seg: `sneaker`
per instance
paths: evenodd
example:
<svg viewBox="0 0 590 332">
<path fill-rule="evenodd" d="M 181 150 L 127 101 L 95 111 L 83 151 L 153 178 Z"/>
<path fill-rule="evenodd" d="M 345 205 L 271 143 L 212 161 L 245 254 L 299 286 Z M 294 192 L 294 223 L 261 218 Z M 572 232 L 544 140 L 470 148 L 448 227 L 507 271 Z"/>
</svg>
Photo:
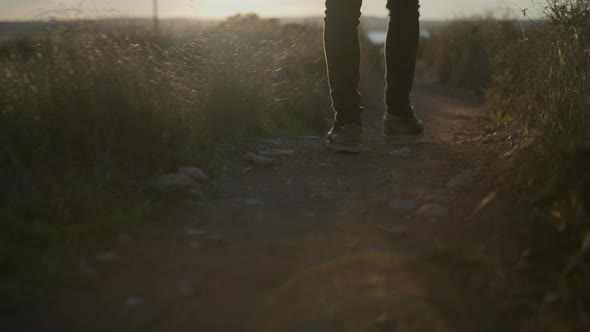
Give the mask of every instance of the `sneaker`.
<svg viewBox="0 0 590 332">
<path fill-rule="evenodd" d="M 418 138 L 423 136 L 424 130 L 424 126 L 422 120 L 416 116 L 412 109 L 410 116 L 400 116 L 386 112 L 383 117 L 384 129 L 384 133 L 387 138 L 397 139 L 400 138 Z"/>
<path fill-rule="evenodd" d="M 332 150 L 338 152 L 359 153 L 361 149 L 361 138 L 362 130 L 361 126 L 354 124 L 340 125 L 336 122 L 327 135 L 327 146 Z"/>
</svg>

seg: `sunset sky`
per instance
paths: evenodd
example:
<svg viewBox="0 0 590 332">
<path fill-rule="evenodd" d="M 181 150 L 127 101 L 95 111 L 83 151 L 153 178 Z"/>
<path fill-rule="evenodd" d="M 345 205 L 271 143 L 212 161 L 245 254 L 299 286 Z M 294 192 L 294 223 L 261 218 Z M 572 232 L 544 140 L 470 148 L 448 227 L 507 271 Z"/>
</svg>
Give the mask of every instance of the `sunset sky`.
<svg viewBox="0 0 590 332">
<path fill-rule="evenodd" d="M 239 12 L 256 12 L 263 16 L 317 16 L 322 15 L 325 0 L 159 0 L 162 17 L 190 17 L 221 18 Z M 152 0 L 6 0 L 0 0 L 0 20 L 24 20 L 54 16 L 59 12 L 70 9 L 79 9 L 82 16 L 91 16 L 95 13 L 112 16 L 150 16 L 152 5 Z M 500 8 L 513 8 L 515 15 L 519 12 L 512 4 L 527 8 L 532 8 L 536 2 L 541 3 L 541 0 L 514 0 L 508 1 L 486 0 L 422 0 L 422 16 L 426 19 L 448 19 L 463 15 L 483 13 L 488 10 Z M 386 15 L 384 7 L 386 0 L 364 0 L 363 13 L 367 15 Z"/>
</svg>

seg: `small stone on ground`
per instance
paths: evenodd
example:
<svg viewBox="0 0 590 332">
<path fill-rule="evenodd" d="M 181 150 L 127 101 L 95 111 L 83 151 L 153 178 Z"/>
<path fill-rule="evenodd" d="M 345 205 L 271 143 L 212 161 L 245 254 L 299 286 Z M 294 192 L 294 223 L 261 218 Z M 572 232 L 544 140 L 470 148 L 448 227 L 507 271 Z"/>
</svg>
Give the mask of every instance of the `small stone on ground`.
<svg viewBox="0 0 590 332">
<path fill-rule="evenodd" d="M 396 149 L 388 154 L 396 157 L 405 157 L 413 155 L 413 151 L 411 148 L 407 147 L 402 147 L 404 148 Z"/>
<path fill-rule="evenodd" d="M 98 253 L 95 257 L 97 261 L 104 262 L 111 262 L 117 260 L 118 258 L 117 254 L 116 254 L 112 252 L 105 252 L 103 253 Z"/>
<path fill-rule="evenodd" d="M 278 157 L 291 156 L 295 154 L 295 150 L 291 149 L 269 149 L 260 152 L 260 155 L 268 157 Z"/>
<path fill-rule="evenodd" d="M 391 209 L 408 210 L 415 209 L 417 206 L 417 202 L 414 200 L 393 200 L 389 202 L 388 207 Z"/>
<path fill-rule="evenodd" d="M 207 230 L 195 228 L 186 228 L 184 232 L 186 236 L 204 236 L 209 234 L 209 232 Z"/>
<path fill-rule="evenodd" d="M 253 164 L 263 166 L 270 166 L 275 165 L 276 161 L 275 159 L 260 155 L 252 153 L 247 153 L 244 157 L 246 160 Z"/>
<path fill-rule="evenodd" d="M 465 170 L 465 171 L 459 174 L 454 177 L 447 183 L 447 187 L 450 188 L 456 188 L 465 187 L 471 184 L 473 181 L 475 177 L 475 171 L 473 170 Z"/>
<path fill-rule="evenodd" d="M 198 181 L 199 182 L 206 182 L 210 180 L 210 177 L 201 169 L 197 167 L 183 167 L 179 168 L 179 173 L 187 176 L 194 180 Z"/>
<path fill-rule="evenodd" d="M 143 298 L 139 297 L 131 296 L 133 297 L 128 297 L 125 302 L 125 307 L 130 308 L 135 308 L 140 306 L 144 304 L 145 302 Z"/>
<path fill-rule="evenodd" d="M 424 217 L 428 217 L 433 218 L 446 216 L 449 212 L 449 208 L 446 207 L 438 204 L 424 204 L 417 212 L 417 214 Z"/>
</svg>

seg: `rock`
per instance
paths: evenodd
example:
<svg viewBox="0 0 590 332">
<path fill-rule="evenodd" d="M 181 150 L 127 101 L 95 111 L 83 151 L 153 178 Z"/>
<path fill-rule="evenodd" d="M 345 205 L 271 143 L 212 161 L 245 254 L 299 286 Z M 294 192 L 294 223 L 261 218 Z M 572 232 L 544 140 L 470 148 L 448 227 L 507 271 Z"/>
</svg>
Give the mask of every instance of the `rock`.
<svg viewBox="0 0 590 332">
<path fill-rule="evenodd" d="M 475 177 L 475 171 L 473 170 L 465 170 L 465 171 L 460 174 L 459 174 L 454 177 L 447 183 L 447 187 L 450 188 L 455 188 L 464 187 L 470 185 L 473 181 Z"/>
<path fill-rule="evenodd" d="M 446 203 L 450 202 L 452 199 L 449 195 L 445 195 L 437 193 L 427 193 L 422 196 L 421 199 L 426 202 Z"/>
<path fill-rule="evenodd" d="M 409 210 L 414 209 L 417 207 L 417 202 L 414 200 L 393 200 L 388 203 L 388 207 L 391 209 Z"/>
<path fill-rule="evenodd" d="M 198 186 L 198 183 L 193 180 L 192 178 L 185 174 L 177 173 L 171 173 L 163 175 L 157 180 L 156 185 L 158 188 L 167 189 L 181 189 L 194 188 Z"/>
<path fill-rule="evenodd" d="M 482 143 L 487 144 L 494 143 L 498 143 L 504 141 L 510 140 L 512 137 L 512 133 L 505 133 L 493 132 L 495 133 L 486 136 L 482 139 Z"/>
<path fill-rule="evenodd" d="M 95 256 L 96 260 L 102 262 L 112 262 L 118 260 L 118 255 L 112 252 L 103 252 L 105 253 L 100 253 Z"/>
<path fill-rule="evenodd" d="M 224 236 L 221 234 L 213 234 L 209 236 L 208 235 L 208 239 L 212 241 L 220 241 L 224 239 Z"/>
<path fill-rule="evenodd" d="M 413 151 L 411 148 L 407 147 L 402 147 L 404 148 L 397 149 L 389 153 L 389 155 L 397 157 L 405 157 L 413 155 Z"/>
<path fill-rule="evenodd" d="M 207 196 L 199 189 L 197 188 L 193 188 L 189 190 L 190 195 L 194 197 L 195 198 L 199 199 L 203 199 Z"/>
<path fill-rule="evenodd" d="M 88 278 L 95 278 L 97 275 L 97 269 L 89 264 L 89 263 L 86 259 L 82 259 L 79 264 L 79 268 L 81 276 Z"/>
<path fill-rule="evenodd" d="M 253 164 L 263 166 L 271 166 L 275 164 L 277 160 L 268 157 L 259 155 L 252 153 L 247 153 L 244 157 L 246 160 Z"/>
<path fill-rule="evenodd" d="M 263 201 L 257 198 L 246 198 L 244 199 L 240 199 L 239 201 L 247 205 L 254 206 L 264 206 L 265 204 Z"/>
<path fill-rule="evenodd" d="M 434 218 L 446 216 L 449 212 L 449 210 L 447 207 L 437 204 L 424 204 L 417 212 L 417 214 L 421 216 L 426 217 Z"/>
<path fill-rule="evenodd" d="M 276 146 L 280 146 L 284 143 L 283 142 L 281 138 L 270 138 L 272 139 L 267 139 L 263 141 L 266 144 Z"/>
<path fill-rule="evenodd" d="M 178 170 L 180 174 L 183 174 L 187 176 L 193 180 L 203 183 L 207 182 L 211 179 L 210 178 L 203 170 L 197 167 L 182 167 Z"/>
<path fill-rule="evenodd" d="M 299 139 L 298 140 L 308 141 L 317 142 L 322 142 L 323 140 L 323 138 L 319 136 L 301 136 L 297 138 Z"/>
<path fill-rule="evenodd" d="M 268 157 L 279 157 L 290 156 L 294 155 L 296 151 L 292 149 L 269 149 L 260 152 L 260 155 Z"/>
<path fill-rule="evenodd" d="M 405 235 L 403 234 L 407 233 L 407 227 L 403 225 L 397 225 L 399 226 L 387 227 L 378 227 L 382 230 L 395 235 Z"/>
<path fill-rule="evenodd" d="M 192 295 L 194 293 L 194 289 L 193 284 L 187 281 L 180 281 L 176 283 L 176 288 L 179 293 L 186 296 Z"/>
<path fill-rule="evenodd" d="M 208 231 L 204 229 L 192 228 L 187 228 L 184 230 L 184 234 L 188 236 L 191 236 L 196 237 L 208 235 L 209 233 Z"/>
<path fill-rule="evenodd" d="M 139 297 L 132 296 L 127 298 L 124 305 L 128 308 L 135 308 L 140 306 L 144 304 L 145 302 L 143 298 Z"/>
<path fill-rule="evenodd" d="M 131 236 L 127 234 L 122 233 L 117 236 L 117 240 L 120 242 L 128 242 L 133 240 Z"/>
<path fill-rule="evenodd" d="M 315 212 L 311 211 L 304 213 L 304 217 L 307 218 L 316 218 L 317 216 L 317 214 Z"/>
</svg>

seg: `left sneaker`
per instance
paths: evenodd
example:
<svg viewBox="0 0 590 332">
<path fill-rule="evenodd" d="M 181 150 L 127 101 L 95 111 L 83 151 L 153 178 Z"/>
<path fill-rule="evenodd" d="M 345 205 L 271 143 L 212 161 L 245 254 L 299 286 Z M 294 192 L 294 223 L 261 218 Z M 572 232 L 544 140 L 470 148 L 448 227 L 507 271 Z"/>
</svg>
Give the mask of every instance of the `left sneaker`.
<svg viewBox="0 0 590 332">
<path fill-rule="evenodd" d="M 328 132 L 326 142 L 327 140 L 327 146 L 332 150 L 337 152 L 354 153 L 360 153 L 361 149 L 361 143 L 362 127 L 359 125 L 352 123 L 353 124 L 340 125 L 337 123 L 335 123 L 331 130 Z"/>
<path fill-rule="evenodd" d="M 418 138 L 423 136 L 424 132 L 424 126 L 422 120 L 418 118 L 412 108 L 407 116 L 402 116 L 396 115 L 386 112 L 383 117 L 384 129 L 384 133 L 387 138 L 397 139 L 410 138 Z"/>
</svg>

